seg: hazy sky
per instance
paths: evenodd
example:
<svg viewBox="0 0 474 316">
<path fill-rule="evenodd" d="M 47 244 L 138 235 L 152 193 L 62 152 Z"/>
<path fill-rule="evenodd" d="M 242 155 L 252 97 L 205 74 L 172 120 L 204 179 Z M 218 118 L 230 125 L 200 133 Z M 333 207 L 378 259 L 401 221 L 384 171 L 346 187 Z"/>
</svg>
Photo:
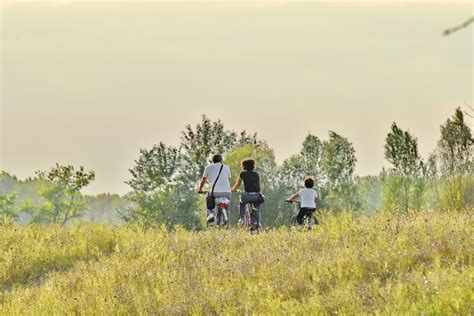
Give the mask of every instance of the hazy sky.
<svg viewBox="0 0 474 316">
<path fill-rule="evenodd" d="M 184 124 L 196 124 L 204 113 L 213 119 L 221 119 L 229 129 L 255 131 L 273 147 L 280 162 L 299 150 L 308 131 L 325 140 L 330 129 L 349 138 L 354 144 L 358 161 L 356 171 L 360 175 L 377 174 L 385 164 L 383 156 L 384 139 L 393 121 L 417 136 L 423 156 L 433 150 L 439 137 L 439 125 L 454 112 L 455 107 L 472 103 L 473 44 L 472 27 L 446 37 L 440 36 L 443 29 L 459 24 L 472 15 L 472 3 L 425 3 L 397 3 L 393 0 L 367 3 L 328 1 L 324 3 L 289 3 L 268 0 L 259 2 L 228 1 L 208 2 L 82 2 L 77 1 L 27 2 L 7 0 L 2 10 L 1 65 L 0 169 L 23 178 L 34 175 L 34 170 L 45 170 L 57 163 L 80 165 L 96 171 L 98 179 L 85 191 L 89 193 L 110 192 L 124 193 L 129 189 L 123 182 L 129 178 L 128 170 L 138 157 L 140 148 L 148 148 L 161 141 L 177 146 Z"/>
</svg>

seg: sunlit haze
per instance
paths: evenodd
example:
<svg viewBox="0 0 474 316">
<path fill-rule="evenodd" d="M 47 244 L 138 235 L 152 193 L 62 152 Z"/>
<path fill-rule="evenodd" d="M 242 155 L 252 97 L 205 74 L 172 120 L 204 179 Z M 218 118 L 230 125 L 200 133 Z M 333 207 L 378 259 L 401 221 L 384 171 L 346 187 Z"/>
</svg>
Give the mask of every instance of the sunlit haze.
<svg viewBox="0 0 474 316">
<path fill-rule="evenodd" d="M 425 156 L 435 148 L 439 135 L 439 126 L 460 106 L 472 105 L 473 71 L 472 26 L 446 37 L 441 35 L 444 29 L 458 25 L 472 15 L 472 1 L 367 1 L 335 1 L 290 3 L 268 0 L 254 3 L 241 1 L 186 2 L 40 1 L 29 2 L 6 0 L 2 9 L 0 169 L 23 178 L 34 175 L 35 170 L 47 170 L 56 163 L 80 165 L 96 171 L 97 177 L 85 193 L 115 192 L 123 194 L 130 189 L 124 183 L 141 149 L 163 141 L 169 145 L 178 145 L 184 125 L 199 123 L 202 114 L 221 120 L 228 129 L 254 131 L 274 148 L 278 162 L 299 151 L 304 137 L 310 132 L 325 140 L 330 129 L 342 134 L 354 144 L 358 160 L 356 170 L 358 175 L 377 174 L 386 163 L 383 156 L 384 140 L 392 122 L 396 121 L 401 128 L 410 130 L 418 139 L 421 153 Z"/>
</svg>

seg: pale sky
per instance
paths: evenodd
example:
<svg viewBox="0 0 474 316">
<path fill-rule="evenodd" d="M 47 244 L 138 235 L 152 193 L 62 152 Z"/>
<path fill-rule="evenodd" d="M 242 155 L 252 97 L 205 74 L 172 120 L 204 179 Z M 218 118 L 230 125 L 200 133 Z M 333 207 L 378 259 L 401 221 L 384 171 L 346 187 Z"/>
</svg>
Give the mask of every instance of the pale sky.
<svg viewBox="0 0 474 316">
<path fill-rule="evenodd" d="M 96 171 L 97 177 L 85 193 L 115 192 L 124 194 L 129 189 L 123 182 L 129 178 L 129 171 L 140 151 L 162 141 L 177 146 L 184 124 L 199 122 L 202 113 L 214 119 L 221 118 L 227 128 L 256 132 L 274 148 L 279 162 L 299 151 L 301 144 L 308 131 L 325 140 L 329 129 L 346 136 L 354 144 L 358 161 L 356 171 L 358 175 L 377 174 L 386 164 L 383 157 L 384 139 L 393 121 L 418 137 L 421 154 L 426 155 L 434 149 L 439 136 L 439 127 L 454 111 L 455 107 L 472 104 L 473 40 L 472 26 L 446 37 L 440 36 L 443 30 L 461 23 L 473 14 L 471 1 L 420 1 L 410 3 L 392 0 L 357 3 L 335 1 L 290 3 L 269 0 L 256 2 L 233 1 L 197 2 L 129 2 L 31 1 L 3 0 L 1 15 L 1 54 L 0 169 L 23 178 L 34 175 L 34 170 L 47 170 L 56 163 L 80 165 Z"/>
</svg>

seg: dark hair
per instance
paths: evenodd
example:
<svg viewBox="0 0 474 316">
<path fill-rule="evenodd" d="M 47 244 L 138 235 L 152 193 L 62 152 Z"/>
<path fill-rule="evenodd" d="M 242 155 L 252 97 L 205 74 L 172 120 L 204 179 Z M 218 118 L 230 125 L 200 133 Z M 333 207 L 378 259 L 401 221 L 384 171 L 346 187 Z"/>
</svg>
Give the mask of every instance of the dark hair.
<svg viewBox="0 0 474 316">
<path fill-rule="evenodd" d="M 250 171 L 255 170 L 256 164 L 256 160 L 253 158 L 247 158 L 241 161 L 241 166 L 243 170 Z"/>
<path fill-rule="evenodd" d="M 215 163 L 223 162 L 221 161 L 223 160 L 222 155 L 218 154 L 215 154 L 212 158 L 212 162 Z"/>
<path fill-rule="evenodd" d="M 314 179 L 310 177 L 307 177 L 306 179 L 305 177 L 304 184 L 306 188 L 313 188 L 314 186 Z"/>
</svg>

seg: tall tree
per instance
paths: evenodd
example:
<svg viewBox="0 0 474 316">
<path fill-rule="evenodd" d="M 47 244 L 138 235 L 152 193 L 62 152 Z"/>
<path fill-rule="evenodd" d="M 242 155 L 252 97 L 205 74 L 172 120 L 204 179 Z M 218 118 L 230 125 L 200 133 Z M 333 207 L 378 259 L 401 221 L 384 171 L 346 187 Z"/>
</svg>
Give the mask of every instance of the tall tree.
<svg viewBox="0 0 474 316">
<path fill-rule="evenodd" d="M 472 173 L 472 168 L 474 149 L 474 140 L 470 128 L 465 122 L 464 115 L 459 106 L 455 111 L 454 115 L 445 122 L 445 124 L 441 125 L 441 137 L 438 143 L 443 174 L 449 178 L 455 175 L 464 175 Z"/>
<path fill-rule="evenodd" d="M 311 134 L 308 134 L 305 139 L 302 145 L 302 148 L 300 152 L 306 175 L 315 177 L 315 180 L 318 187 L 323 183 L 323 176 L 321 168 L 321 162 L 323 154 L 323 145 L 319 138 Z"/>
<path fill-rule="evenodd" d="M 182 133 L 180 150 L 183 155 L 184 171 L 191 183 L 197 181 L 202 174 L 212 155 L 218 153 L 223 155 L 237 146 L 241 146 L 247 144 L 257 144 L 257 134 L 250 135 L 243 131 L 238 135 L 235 131 L 226 130 L 223 123 L 220 120 L 213 122 L 203 114 L 201 122 L 197 124 L 194 128 L 190 125 L 187 125 Z"/>
<path fill-rule="evenodd" d="M 403 210 L 406 211 L 409 209 L 410 189 L 414 179 L 422 173 L 423 169 L 423 164 L 418 152 L 417 139 L 408 132 L 401 129 L 393 122 L 391 129 L 386 138 L 386 142 L 384 146 L 385 152 L 385 157 L 392 165 L 391 171 L 395 176 L 400 178 L 402 183 L 404 195 L 404 203 Z"/>
<path fill-rule="evenodd" d="M 355 150 L 351 142 L 346 138 L 330 130 L 328 141 L 323 142 L 323 152 L 321 166 L 326 178 L 326 189 L 328 193 L 327 203 L 330 208 L 338 210 L 345 209 L 355 209 L 357 206 L 355 193 L 353 185 L 354 179 L 353 179 L 356 161 Z"/>
</svg>

